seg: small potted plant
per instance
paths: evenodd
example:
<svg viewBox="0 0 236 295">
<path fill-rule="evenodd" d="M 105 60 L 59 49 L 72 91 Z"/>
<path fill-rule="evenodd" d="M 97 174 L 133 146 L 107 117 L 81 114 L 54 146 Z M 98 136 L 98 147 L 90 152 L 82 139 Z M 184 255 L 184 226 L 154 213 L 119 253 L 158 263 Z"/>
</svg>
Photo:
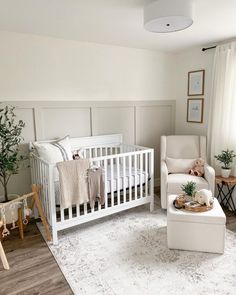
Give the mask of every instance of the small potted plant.
<svg viewBox="0 0 236 295">
<path fill-rule="evenodd" d="M 230 175 L 231 169 L 231 165 L 233 162 L 234 157 L 236 157 L 236 155 L 234 151 L 232 150 L 226 149 L 228 150 L 222 150 L 220 154 L 219 155 L 215 155 L 216 160 L 223 164 L 223 166 L 221 166 L 221 176 L 224 178 L 228 178 Z"/>
<path fill-rule="evenodd" d="M 10 179 L 13 174 L 17 174 L 19 171 L 19 165 L 22 160 L 27 158 L 20 154 L 20 149 L 19 145 L 23 139 L 21 135 L 23 129 L 25 124 L 22 120 L 16 121 L 16 116 L 14 112 L 15 107 L 7 106 L 2 107 L 0 104 L 0 184 L 2 185 L 4 194 L 3 196 L 0 196 L 0 202 L 7 202 L 18 195 L 12 195 L 8 193 L 8 184 Z"/>
<path fill-rule="evenodd" d="M 195 182 L 191 181 L 187 182 L 187 183 L 182 185 L 181 188 L 183 192 L 184 192 L 186 196 L 190 197 L 192 199 L 194 197 L 196 190 L 197 186 Z"/>
</svg>

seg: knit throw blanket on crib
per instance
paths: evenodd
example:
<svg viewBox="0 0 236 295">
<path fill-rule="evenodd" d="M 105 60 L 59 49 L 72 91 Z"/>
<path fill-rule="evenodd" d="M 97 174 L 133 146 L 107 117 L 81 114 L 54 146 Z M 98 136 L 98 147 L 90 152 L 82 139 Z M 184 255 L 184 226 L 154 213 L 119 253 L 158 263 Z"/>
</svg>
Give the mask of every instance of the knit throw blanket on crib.
<svg viewBox="0 0 236 295">
<path fill-rule="evenodd" d="M 63 208 L 67 208 L 74 204 L 81 204 L 85 203 L 89 201 L 88 189 L 87 176 L 87 172 L 90 164 L 88 159 L 77 159 L 79 160 L 74 160 L 61 162 L 57 163 L 57 167 L 59 172 L 59 177 L 61 194 L 61 204 Z"/>
</svg>

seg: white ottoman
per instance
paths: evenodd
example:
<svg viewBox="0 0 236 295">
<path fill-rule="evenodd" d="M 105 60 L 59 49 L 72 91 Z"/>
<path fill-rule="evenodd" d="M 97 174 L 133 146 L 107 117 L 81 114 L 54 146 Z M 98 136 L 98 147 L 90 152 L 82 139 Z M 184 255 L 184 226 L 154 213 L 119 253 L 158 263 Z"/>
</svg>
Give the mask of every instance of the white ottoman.
<svg viewBox="0 0 236 295">
<path fill-rule="evenodd" d="M 225 235 L 225 228 L 226 218 L 224 213 L 217 199 L 214 199 L 214 206 L 212 210 L 205 212 L 198 213 L 188 212 L 183 210 L 179 210 L 174 207 L 173 202 L 177 195 L 170 195 L 168 199 L 167 212 L 167 237 L 168 247 L 171 249 L 176 249 L 207 252 L 220 253 L 224 253 Z"/>
</svg>

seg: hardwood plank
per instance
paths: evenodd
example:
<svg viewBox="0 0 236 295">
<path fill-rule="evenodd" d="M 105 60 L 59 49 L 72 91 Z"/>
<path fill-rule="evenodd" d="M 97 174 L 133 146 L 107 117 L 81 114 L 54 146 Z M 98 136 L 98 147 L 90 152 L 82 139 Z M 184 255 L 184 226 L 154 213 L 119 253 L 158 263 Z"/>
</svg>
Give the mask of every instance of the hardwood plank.
<svg viewBox="0 0 236 295">
<path fill-rule="evenodd" d="M 0 264 L 0 285 L 1 287 L 0 294 L 9 295 L 20 295 L 35 294 L 39 295 L 43 294 L 52 295 L 56 294 L 61 295 L 71 295 L 73 293 L 58 266 L 55 260 L 42 237 L 35 223 L 36 222 L 30 222 L 25 231 L 25 240 L 20 240 L 18 236 L 19 234 L 18 230 L 12 231 L 10 236 L 5 240 L 3 242 L 3 246 L 7 256 L 10 267 L 10 271 L 5 271 Z"/>
</svg>

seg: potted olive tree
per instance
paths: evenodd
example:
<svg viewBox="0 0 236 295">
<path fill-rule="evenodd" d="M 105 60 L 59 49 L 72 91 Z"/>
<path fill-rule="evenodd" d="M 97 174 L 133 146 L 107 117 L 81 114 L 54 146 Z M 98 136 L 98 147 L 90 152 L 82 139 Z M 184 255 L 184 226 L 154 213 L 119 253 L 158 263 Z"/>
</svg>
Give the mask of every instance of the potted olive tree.
<svg viewBox="0 0 236 295">
<path fill-rule="evenodd" d="M 219 155 L 215 155 L 216 160 L 223 164 L 223 166 L 221 166 L 221 176 L 225 178 L 228 178 L 230 175 L 231 169 L 231 165 L 233 162 L 234 157 L 236 157 L 236 155 L 234 151 L 232 150 L 226 149 L 228 150 L 222 150 L 220 154 Z"/>
<path fill-rule="evenodd" d="M 16 120 L 16 116 L 14 112 L 15 108 L 10 106 L 1 107 L 0 104 L 0 184 L 2 185 L 4 193 L 3 199 L 1 201 L 7 202 L 9 199 L 8 187 L 8 183 L 10 178 L 13 174 L 17 174 L 19 170 L 19 162 L 25 158 L 19 154 L 19 145 L 23 139 L 21 135 L 23 129 L 26 124 L 21 120 Z"/>
</svg>

